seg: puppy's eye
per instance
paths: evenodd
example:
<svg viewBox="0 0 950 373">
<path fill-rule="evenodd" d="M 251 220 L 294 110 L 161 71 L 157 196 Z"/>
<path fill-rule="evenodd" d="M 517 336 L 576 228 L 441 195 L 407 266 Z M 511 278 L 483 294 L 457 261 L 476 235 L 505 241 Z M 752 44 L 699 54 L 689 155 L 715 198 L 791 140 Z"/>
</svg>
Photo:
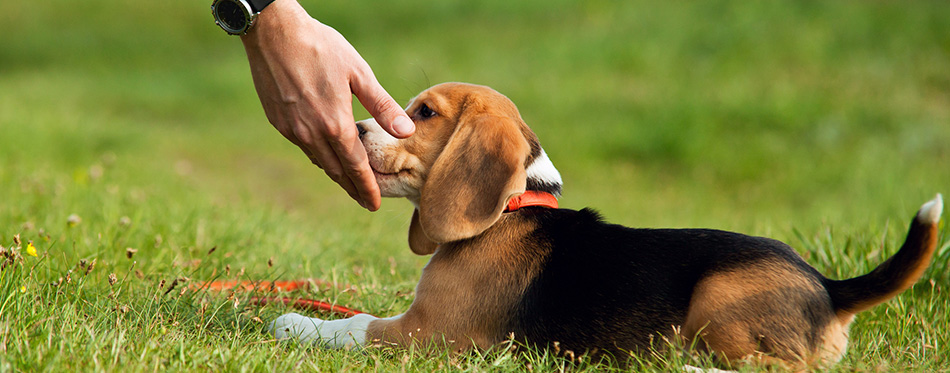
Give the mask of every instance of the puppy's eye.
<svg viewBox="0 0 950 373">
<path fill-rule="evenodd" d="M 422 104 L 417 111 L 417 115 L 424 119 L 433 117 L 438 114 L 436 113 L 430 108 L 425 104 Z"/>
</svg>

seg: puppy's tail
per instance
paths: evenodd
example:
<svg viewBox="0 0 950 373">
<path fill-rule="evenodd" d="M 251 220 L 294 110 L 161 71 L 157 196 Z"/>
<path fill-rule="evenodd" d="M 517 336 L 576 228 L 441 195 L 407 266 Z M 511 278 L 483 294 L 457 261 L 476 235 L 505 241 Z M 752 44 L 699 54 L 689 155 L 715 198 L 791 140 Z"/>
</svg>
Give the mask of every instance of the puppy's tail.
<svg viewBox="0 0 950 373">
<path fill-rule="evenodd" d="M 870 308 L 888 300 L 914 285 L 928 267 L 937 245 L 938 227 L 943 205 L 942 196 L 938 193 L 935 198 L 922 205 L 911 224 L 905 242 L 897 253 L 868 274 L 854 278 L 840 281 L 828 280 L 826 286 L 836 309 L 839 313 L 854 314 Z"/>
</svg>

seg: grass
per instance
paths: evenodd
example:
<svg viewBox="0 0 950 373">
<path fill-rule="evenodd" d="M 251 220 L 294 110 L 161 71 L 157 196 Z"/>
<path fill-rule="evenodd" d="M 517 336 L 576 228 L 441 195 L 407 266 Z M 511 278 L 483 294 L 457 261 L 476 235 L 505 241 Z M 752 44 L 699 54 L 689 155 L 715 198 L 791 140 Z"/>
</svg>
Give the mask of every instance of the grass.
<svg viewBox="0 0 950 373">
<path fill-rule="evenodd" d="M 378 213 L 365 213 L 267 124 L 253 89 L 241 46 L 213 26 L 206 3 L 179 1 L 138 3 L 98 0 L 64 7 L 44 2 L 7 2 L 0 6 L 6 37 L 0 60 L 0 246 L 13 247 L 15 235 L 36 245 L 38 257 L 23 255 L 0 273 L 0 371 L 131 370 L 467 370 L 602 371 L 607 367 L 513 347 L 461 356 L 424 356 L 414 351 L 331 351 L 270 341 L 261 324 L 289 310 L 281 306 L 247 306 L 246 296 L 167 289 L 176 280 L 321 278 L 354 285 L 350 290 L 319 289 L 297 295 L 332 300 L 385 317 L 407 309 L 424 258 L 412 255 L 405 246 L 410 204 L 387 200 Z M 310 13 L 341 30 L 370 63 L 385 87 L 402 103 L 434 82 L 463 81 L 490 85 L 514 99 L 567 181 L 563 207 L 599 209 L 610 221 L 641 227 L 713 227 L 769 236 L 788 242 L 823 273 L 837 279 L 865 273 L 895 251 L 916 208 L 937 192 L 950 193 L 950 7 L 939 1 L 905 3 L 844 1 L 827 3 L 714 1 L 697 3 L 500 1 L 432 3 L 412 0 L 404 2 L 305 2 Z M 948 371 L 950 351 L 950 248 L 945 225 L 935 261 L 916 288 L 856 318 L 848 353 L 836 370 Z M 639 361 L 630 369 L 660 371 L 704 362 L 675 352 Z"/>
</svg>

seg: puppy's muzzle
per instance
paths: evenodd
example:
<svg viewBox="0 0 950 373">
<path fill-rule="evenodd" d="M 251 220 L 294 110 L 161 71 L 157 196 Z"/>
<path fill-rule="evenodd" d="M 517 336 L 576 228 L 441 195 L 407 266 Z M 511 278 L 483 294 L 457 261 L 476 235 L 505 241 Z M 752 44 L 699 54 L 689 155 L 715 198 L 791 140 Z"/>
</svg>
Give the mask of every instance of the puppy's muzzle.
<svg viewBox="0 0 950 373">
<path fill-rule="evenodd" d="M 358 135 L 360 140 L 361 139 L 362 140 L 367 131 L 364 126 L 360 123 L 356 123 L 356 126 L 358 130 Z"/>
</svg>

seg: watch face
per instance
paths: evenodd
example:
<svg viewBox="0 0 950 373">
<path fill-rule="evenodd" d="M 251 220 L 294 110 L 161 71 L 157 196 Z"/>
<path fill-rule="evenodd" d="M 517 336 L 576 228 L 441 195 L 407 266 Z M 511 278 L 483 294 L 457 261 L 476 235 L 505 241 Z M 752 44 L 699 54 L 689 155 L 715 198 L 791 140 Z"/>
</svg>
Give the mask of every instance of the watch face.
<svg viewBox="0 0 950 373">
<path fill-rule="evenodd" d="M 233 33 L 242 33 L 247 25 L 247 15 L 241 5 L 235 1 L 231 0 L 225 0 L 223 1 L 218 1 L 215 7 L 214 11 L 216 19 L 219 21 L 221 27 L 227 31 Z"/>
</svg>

